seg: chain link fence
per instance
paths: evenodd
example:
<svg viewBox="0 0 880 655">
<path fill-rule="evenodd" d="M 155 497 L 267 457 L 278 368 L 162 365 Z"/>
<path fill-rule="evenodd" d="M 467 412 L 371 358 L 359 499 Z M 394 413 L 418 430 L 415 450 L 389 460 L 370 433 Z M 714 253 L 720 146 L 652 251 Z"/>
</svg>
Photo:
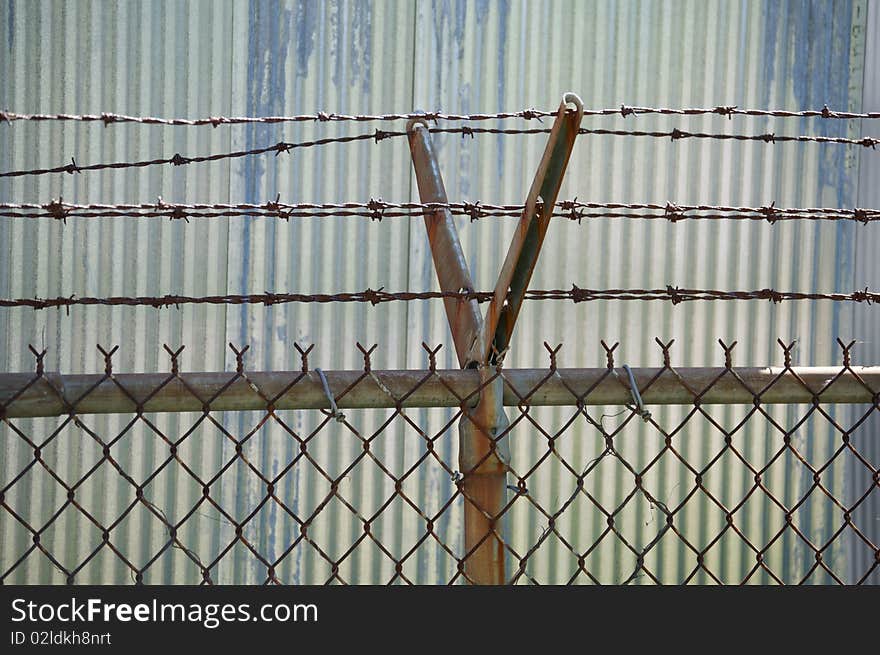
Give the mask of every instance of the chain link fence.
<svg viewBox="0 0 880 655">
<path fill-rule="evenodd" d="M 734 345 L 720 344 L 724 363 L 716 368 L 677 368 L 671 364 L 671 344 L 658 341 L 663 367 L 630 369 L 614 361 L 615 346 L 605 345 L 606 369 L 567 369 L 556 366 L 558 349 L 550 349 L 547 369 L 494 369 L 482 380 L 475 370 L 438 371 L 434 349 L 426 347 L 426 367 L 420 371 L 373 371 L 370 349 L 362 347 L 364 370 L 327 372 L 309 367 L 309 349 L 298 347 L 302 370 L 284 373 L 249 372 L 245 350 L 234 349 L 238 370 L 225 373 L 180 373 L 177 351 L 168 348 L 169 374 L 118 374 L 113 368 L 114 350 L 101 349 L 106 371 L 93 375 L 61 375 L 44 371 L 45 352 L 35 351 L 35 372 L 0 375 L 2 466 L 0 473 L 0 582 L 9 583 L 90 583 L 257 584 L 272 583 L 437 584 L 469 582 L 467 561 L 484 542 L 498 542 L 507 582 L 551 584 L 790 583 L 880 583 L 880 369 L 853 365 L 850 345 L 842 343 L 839 367 L 807 368 L 792 365 L 792 345 L 781 344 L 781 367 L 741 369 L 733 365 Z M 501 377 L 509 426 L 493 437 L 494 447 L 510 447 L 506 500 L 499 516 L 489 517 L 492 530 L 467 549 L 463 528 L 465 504 L 480 504 L 467 490 L 473 473 L 459 466 L 458 431 L 486 383 Z"/>
</svg>

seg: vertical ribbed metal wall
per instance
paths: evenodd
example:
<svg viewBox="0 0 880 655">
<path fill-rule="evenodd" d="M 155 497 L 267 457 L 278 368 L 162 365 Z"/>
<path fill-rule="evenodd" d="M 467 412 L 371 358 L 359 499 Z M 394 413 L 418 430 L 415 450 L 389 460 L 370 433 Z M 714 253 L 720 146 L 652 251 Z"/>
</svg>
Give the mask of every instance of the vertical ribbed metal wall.
<svg viewBox="0 0 880 655">
<path fill-rule="evenodd" d="M 0 106 L 19 112 L 121 113 L 178 116 L 374 113 L 420 109 L 462 113 L 555 107 L 565 91 L 576 91 L 589 108 L 629 105 L 863 109 L 876 111 L 876 75 L 877 9 L 866 2 L 547 2 L 462 0 L 285 2 L 32 3 L 0 1 Z M 436 289 L 436 282 L 420 220 L 230 218 L 198 221 L 107 219 L 0 221 L 0 296 L 136 295 Z M 364 362 L 354 343 L 377 344 L 373 368 L 425 367 L 421 342 L 446 343 L 437 366 L 456 366 L 441 303 L 337 304 L 262 307 L 76 308 L 65 311 L 0 310 L 0 370 L 31 370 L 28 344 L 48 348 L 47 368 L 67 372 L 104 370 L 95 344 L 122 346 L 114 359 L 118 371 L 169 370 L 162 344 L 185 346 L 182 369 L 234 369 L 229 343 L 248 346 L 248 369 L 299 369 L 294 343 L 316 344 L 309 363 L 326 369 L 357 368 Z M 877 230 L 848 223 L 646 222 L 605 219 L 551 224 L 533 288 L 691 287 L 833 291 L 877 286 Z M 776 337 L 797 341 L 796 364 L 838 364 L 835 339 L 861 339 L 857 362 L 878 362 L 876 309 L 853 310 L 828 303 L 589 303 L 525 304 L 505 366 L 526 367 L 548 363 L 542 343 L 564 343 L 559 366 L 605 366 L 600 340 L 619 342 L 618 364 L 657 365 L 662 360 L 653 338 L 673 340 L 674 365 L 716 365 L 724 361 L 716 340 L 737 341 L 735 365 L 781 363 Z M 876 154 L 841 146 L 583 136 L 577 141 L 560 199 L 793 206 L 876 207 Z M 342 144 L 210 164 L 0 180 L 0 201 L 137 202 L 267 202 L 418 200 L 407 147 L 402 139 Z M 154 126 L 19 122 L 0 126 L 0 169 L 170 156 L 208 153 L 392 128 L 390 124 L 316 123 L 186 128 Z M 435 135 L 449 199 L 520 204 L 529 188 L 546 137 Z M 584 126 L 722 132 L 861 136 L 859 123 L 816 119 L 613 117 L 585 117 Z M 510 220 L 462 221 L 458 226 L 477 287 L 492 288 L 514 227 Z M 150 417 L 165 434 L 181 435 L 197 424 L 180 455 L 209 476 L 235 453 L 221 429 L 190 415 Z M 119 440 L 118 457 L 141 480 L 167 457 L 162 441 L 140 420 Z M 199 486 L 169 467 L 151 482 L 152 501 L 170 517 L 184 515 L 200 498 Z M 234 528 L 204 506 L 182 539 L 207 562 L 234 541 Z M 140 567 L 168 539 L 140 508 L 113 531 Z M 266 505 L 244 536 L 276 558 L 298 534 L 295 521 Z M 374 528 L 393 553 L 405 552 L 424 533 L 421 521 L 398 498 Z M 282 470 L 298 450 L 283 428 L 273 423 L 248 442 L 248 455 L 266 472 Z M 73 476 L 101 456 L 83 430 L 69 424 L 45 456 Z M 249 515 L 266 493 L 244 467 L 234 466 L 217 482 L 223 505 L 239 516 Z M 330 506 L 310 535 L 333 555 L 344 552 L 363 528 L 343 506 Z M 309 449 L 330 474 L 344 469 L 362 446 L 344 427 L 331 423 Z M 376 452 L 399 473 L 420 455 L 425 441 L 398 418 L 377 442 Z M 393 493 L 393 483 L 366 463 L 347 476 L 343 492 L 368 514 Z M 64 493 L 30 472 L 10 499 L 37 523 L 64 503 Z M 394 575 L 390 560 L 366 541 L 339 571 L 352 582 L 386 581 Z M 724 445 L 722 434 L 698 416 L 678 436 L 682 452 L 696 463 L 707 463 Z M 669 457 L 649 475 L 648 487 L 671 507 L 693 489 L 693 478 Z M 328 489 L 319 477 L 302 465 L 286 476 L 282 492 L 296 510 L 307 514 Z M 708 473 L 706 485 L 733 507 L 753 483 L 727 454 Z M 132 488 L 110 469 L 83 485 L 84 500 L 106 498 L 107 522 L 131 501 Z M 604 448 L 599 435 L 581 419 L 557 442 L 560 453 L 581 469 Z M 783 436 L 759 416 L 734 436 L 751 462 L 766 463 Z M 454 488 L 442 469 L 428 466 L 408 480 L 406 491 L 436 512 Z M 733 580 L 752 567 L 755 559 L 730 533 L 706 557 L 710 568 Z M 807 457 L 821 466 L 841 443 L 820 418 L 813 417 L 793 437 Z M 330 566 L 303 543 L 286 558 L 278 577 L 293 582 L 324 581 Z M 604 583 L 625 579 L 635 560 L 609 538 L 586 562 Z M 670 580 L 683 578 L 695 567 L 695 557 L 669 534 L 648 563 Z M 766 543 L 782 525 L 781 512 L 756 499 L 738 515 L 752 541 Z M 559 528 L 583 549 L 605 528 L 603 515 L 577 502 Z M 266 572 L 239 542 L 216 570 L 219 582 L 262 582 Z M 417 582 L 440 582 L 451 575 L 452 561 L 430 541 L 404 571 Z M 790 456 L 768 471 L 766 484 L 792 505 L 811 485 Z M 615 443 L 630 461 L 645 464 L 662 446 L 662 437 L 631 422 Z M 693 501 L 678 527 L 698 544 L 721 529 L 723 518 L 708 502 Z M 636 498 L 618 526 L 635 544 L 649 541 L 661 518 L 646 500 Z M 530 494 L 549 508 L 570 491 L 576 480 L 548 463 L 530 485 Z M 816 496 L 799 509 L 799 523 L 819 542 L 838 528 L 841 518 Z M 172 548 L 149 572 L 149 582 L 199 582 L 199 568 Z M 529 574 L 554 583 L 566 580 L 575 559 L 550 542 L 538 554 Z M 592 477 L 590 490 L 611 507 L 626 496 L 632 484 L 609 460 Z M 71 562 L 83 560 L 101 535 L 67 533 L 63 516 L 46 536 Z M 811 566 L 796 538 L 788 535 L 765 558 L 792 580 Z M 524 424 L 513 431 L 514 468 L 524 472 L 546 449 L 546 439 Z M 510 537 L 521 554 L 544 528 L 522 503 L 511 516 Z M 108 553 L 76 575 L 77 582 L 127 582 L 127 573 Z M 28 534 L 4 517 L 0 569 L 28 545 Z M 4 425 L 3 480 L 32 457 Z M 860 472 L 829 468 L 827 483 L 842 496 L 857 498 Z M 37 552 L 15 581 L 64 581 Z M 260 413 L 217 415 L 221 428 L 243 436 L 259 422 Z M 85 426 L 104 436 L 122 433 L 131 417 L 83 417 Z M 409 415 L 431 435 L 442 429 L 452 412 L 426 409 Z M 389 411 L 351 412 L 350 420 L 363 435 L 379 430 Z M 319 418 L 315 412 L 281 412 L 278 416 L 296 433 L 308 434 Z M 531 410 L 552 435 L 574 410 Z M 454 546 L 461 541 L 458 507 L 437 526 Z M 457 461 L 457 434 L 451 429 L 436 444 L 446 461 Z M 654 415 L 669 430 L 685 417 L 687 408 L 664 408 Z M 49 436 L 61 420 L 17 422 L 24 431 Z M 710 411 L 722 425 L 737 425 L 749 408 Z M 809 407 L 772 410 L 781 425 L 792 426 Z M 616 407 L 590 411 L 609 428 L 625 418 Z M 851 576 L 868 564 L 852 554 Z M 855 434 L 877 437 L 876 424 Z"/>
<path fill-rule="evenodd" d="M 880 3 L 872 2 L 867 6 L 867 19 L 864 30 L 864 55 L 863 112 L 880 112 L 880 37 Z M 875 286 L 880 278 L 880 261 L 876 255 L 880 250 L 880 235 L 872 231 L 856 238 L 853 259 L 855 287 Z M 851 337 L 858 340 L 858 362 L 880 362 L 880 323 L 869 307 L 854 307 Z M 877 206 L 880 201 L 880 187 L 876 184 L 880 176 L 880 159 L 875 152 L 866 152 L 860 156 L 857 207 Z M 853 434 L 854 444 L 876 468 L 880 458 L 880 419 L 875 411 Z M 870 472 L 858 461 L 850 461 L 847 473 L 848 497 L 855 499 L 861 498 L 871 486 L 873 480 Z M 872 493 L 854 514 L 854 519 L 877 526 L 880 514 L 880 500 Z M 848 560 L 849 575 L 858 577 L 873 564 L 864 549 L 853 547 L 851 556 Z M 854 408 L 847 416 L 850 426 L 862 419 L 865 412 Z M 869 121 L 863 121 L 862 135 L 876 131 Z"/>
</svg>

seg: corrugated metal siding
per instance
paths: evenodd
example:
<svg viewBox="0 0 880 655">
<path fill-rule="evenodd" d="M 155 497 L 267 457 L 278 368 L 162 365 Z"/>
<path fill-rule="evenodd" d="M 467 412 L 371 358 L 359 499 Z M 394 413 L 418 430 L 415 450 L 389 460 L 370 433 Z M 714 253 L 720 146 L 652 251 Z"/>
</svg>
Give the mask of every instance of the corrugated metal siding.
<svg viewBox="0 0 880 655">
<path fill-rule="evenodd" d="M 880 59 L 880 5 L 876 2 L 868 4 L 864 48 L 863 112 L 880 111 L 880 68 L 876 64 Z M 880 278 L 880 261 L 876 255 L 880 250 L 880 232 L 873 230 L 859 235 L 854 247 L 854 287 L 876 286 Z M 859 339 L 857 362 L 880 362 L 880 324 L 868 307 L 854 307 L 852 338 Z M 858 207 L 874 207 L 880 200 L 880 189 L 877 184 L 880 174 L 880 159 L 872 152 L 866 152 L 859 158 Z M 880 418 L 874 411 L 853 435 L 854 445 L 876 470 L 880 463 Z M 858 461 L 852 459 L 846 476 L 850 498 L 859 499 L 872 487 L 871 472 Z M 859 523 L 874 526 L 873 538 L 875 544 L 880 528 L 877 519 L 880 514 L 880 499 L 873 493 L 853 511 L 853 521 Z M 850 535 L 854 544 L 849 562 L 850 576 L 858 576 L 873 564 L 866 549 L 858 547 L 860 542 L 854 535 Z M 847 416 L 851 426 L 863 419 L 866 409 L 851 411 Z M 866 135 L 875 130 L 869 121 L 862 121 L 862 134 Z"/>
<path fill-rule="evenodd" d="M 118 112 L 172 116 L 360 113 L 425 109 L 463 112 L 555 107 L 565 90 L 578 92 L 589 108 L 621 105 L 860 108 L 866 2 L 823 3 L 430 1 L 354 2 L 1 3 L 8 26 L 0 42 L 0 104 L 16 111 Z M 3 297 L 174 293 L 327 292 L 372 288 L 424 290 L 437 287 L 420 221 L 344 219 L 271 220 L 234 218 L 214 221 L 0 221 L 0 293 Z M 182 369 L 235 368 L 227 342 L 250 345 L 246 361 L 250 369 L 298 369 L 294 343 L 317 344 L 309 361 L 328 370 L 362 365 L 355 343 L 378 344 L 374 368 L 424 367 L 421 341 L 451 343 L 440 303 L 382 304 L 163 309 L 91 308 L 60 312 L 0 311 L 2 370 L 29 370 L 28 342 L 49 347 L 48 368 L 72 372 L 104 369 L 93 343 L 120 344 L 117 370 L 168 370 L 161 344 L 186 344 Z M 552 223 L 533 288 L 686 286 L 734 289 L 848 290 L 878 282 L 878 271 L 864 268 L 872 225 L 601 221 Z M 562 343 L 561 366 L 604 366 L 599 340 L 620 341 L 618 363 L 657 365 L 661 358 L 653 338 L 672 339 L 675 365 L 720 364 L 718 338 L 737 341 L 735 365 L 780 363 L 776 338 L 797 339 L 796 364 L 836 363 L 835 336 L 870 339 L 877 319 L 826 303 L 527 303 L 505 366 L 541 366 L 548 362 L 541 342 Z M 681 141 L 591 136 L 578 140 L 560 199 L 797 206 L 879 206 L 856 192 L 859 154 L 835 145 Z M 17 201 L 175 201 L 352 201 L 418 199 L 405 141 L 396 139 L 293 151 L 287 155 L 204 165 L 0 180 L 0 198 Z M 79 163 L 219 151 L 384 129 L 390 126 L 325 123 L 199 128 L 17 123 L 0 130 L 0 165 L 5 170 L 58 163 L 74 155 Z M 524 198 L 545 142 L 543 136 L 435 136 L 449 199 L 520 203 Z M 585 118 L 584 126 L 854 136 L 855 123 L 802 119 L 637 117 Z M 492 287 L 514 227 L 510 220 L 459 221 L 459 229 L 477 287 Z M 271 560 L 281 556 L 300 534 L 296 519 L 271 503 L 260 509 L 243 535 Z M 181 538 L 207 564 L 234 541 L 234 526 L 203 504 Z M 219 427 L 202 423 L 184 443 L 182 457 L 207 478 L 235 453 Z M 240 520 L 257 509 L 266 487 L 239 462 L 216 483 L 221 504 Z M 166 458 L 167 449 L 141 420 L 119 441 L 117 458 L 143 479 Z M 248 441 L 247 455 L 270 478 L 298 455 L 298 444 L 274 422 Z M 153 503 L 178 520 L 200 501 L 200 484 L 169 466 L 151 484 Z M 335 500 L 308 533 L 332 555 L 342 554 L 362 533 L 362 523 Z M 142 567 L 168 539 L 141 507 L 112 533 Z M 424 522 L 397 498 L 372 531 L 397 556 L 423 535 Z M 393 494 L 393 483 L 366 459 L 342 482 L 367 518 Z M 333 422 L 309 446 L 315 461 L 335 475 L 362 452 L 360 441 Z M 297 517 L 309 514 L 329 485 L 303 461 L 283 481 L 278 494 Z M 399 419 L 377 441 L 375 452 L 397 472 L 423 453 L 424 440 Z M 83 431 L 67 426 L 55 442 L 54 462 L 73 477 L 101 455 Z M 724 446 L 723 435 L 698 415 L 675 437 L 685 457 L 705 464 Z M 388 581 L 394 573 L 392 562 L 367 540 L 339 571 L 350 582 Z M 670 506 L 693 489 L 693 475 L 668 455 L 648 476 L 647 486 Z M 727 506 L 735 506 L 753 483 L 729 453 L 708 473 L 706 484 Z M 407 494 L 437 512 L 454 488 L 441 468 L 426 464 L 404 484 Z M 32 473 L 17 485 L 15 500 L 37 521 L 64 503 L 64 494 Z M 279 567 L 279 578 L 293 582 L 324 581 L 330 568 L 312 547 L 301 541 Z M 749 461 L 766 464 L 783 436 L 759 416 L 733 437 Z M 580 500 L 564 516 L 560 530 L 582 551 L 605 529 L 605 517 Z M 118 515 L 131 499 L 133 488 L 106 465 L 83 489 L 84 500 L 107 497 L 107 517 Z M 648 562 L 667 581 L 682 579 L 696 566 L 694 554 L 668 533 Z M 454 572 L 450 558 L 430 539 L 403 570 L 413 582 L 442 582 Z M 706 560 L 725 579 L 742 578 L 755 556 L 728 531 Z M 617 540 L 608 539 L 586 561 L 604 583 L 626 578 L 636 561 Z M 604 447 L 598 432 L 580 420 L 557 442 L 560 453 L 581 469 Z M 694 543 L 706 545 L 724 523 L 709 501 L 694 500 L 676 525 Z M 617 526 L 634 545 L 649 542 L 662 518 L 645 498 L 635 497 Z M 266 569 L 239 542 L 215 570 L 214 581 L 263 582 Z M 662 446 L 662 436 L 630 422 L 614 443 L 628 460 L 644 466 Z M 782 525 L 781 513 L 755 498 L 738 513 L 748 537 L 764 545 Z M 573 489 L 574 477 L 548 462 L 528 484 L 532 496 L 551 507 Z M 543 581 L 567 581 L 577 558 L 550 542 L 540 550 L 528 572 Z M 608 460 L 591 477 L 591 491 L 611 508 L 632 490 L 628 474 Z M 148 582 L 199 582 L 199 567 L 173 548 L 148 570 Z M 791 505 L 811 484 L 785 457 L 767 473 L 766 485 Z M 824 463 L 839 442 L 815 416 L 794 435 L 812 462 Z M 806 571 L 805 550 L 790 534 L 776 543 L 766 558 L 790 580 Z M 798 513 L 805 531 L 820 541 L 832 533 L 840 518 L 815 496 Z M 525 472 L 545 449 L 546 440 L 524 424 L 513 431 L 514 469 Z M 545 527 L 523 502 L 514 509 L 509 528 L 515 549 L 522 554 Z M 85 532 L 72 540 L 59 522 L 49 532 L 68 562 L 81 561 L 101 539 Z M 75 577 L 78 582 L 127 582 L 127 572 L 104 553 Z M 214 417 L 232 435 L 246 435 L 262 417 L 253 412 Z M 3 560 L 28 547 L 29 535 L 4 518 Z M 363 435 L 377 431 L 390 412 L 352 412 L 349 420 Z M 431 435 L 442 429 L 451 412 L 425 409 L 409 415 Z M 299 435 L 310 434 L 320 415 L 290 411 L 278 417 Z M 198 416 L 150 417 L 165 435 L 183 435 Z M 130 417 L 86 418 L 82 422 L 103 436 L 121 433 Z M 533 409 L 532 414 L 552 435 L 575 410 Z M 14 578 L 21 582 L 60 581 L 45 558 Z M 458 505 L 436 528 L 457 552 L 460 540 Z M 19 444 L 6 456 L 5 479 L 32 458 Z M 438 439 L 437 450 L 449 463 L 457 460 L 455 429 Z M 748 408 L 708 411 L 722 425 L 736 425 Z M 789 427 L 809 408 L 795 407 L 768 413 Z M 654 414 L 670 431 L 686 411 L 669 407 Z M 843 496 L 843 465 L 828 470 L 828 485 Z M 50 434 L 56 421 L 21 422 L 23 431 Z M 599 418 L 619 408 L 597 408 L 589 414 L 609 428 L 626 417 Z M 452 347 L 446 347 L 437 365 L 455 367 Z"/>
</svg>

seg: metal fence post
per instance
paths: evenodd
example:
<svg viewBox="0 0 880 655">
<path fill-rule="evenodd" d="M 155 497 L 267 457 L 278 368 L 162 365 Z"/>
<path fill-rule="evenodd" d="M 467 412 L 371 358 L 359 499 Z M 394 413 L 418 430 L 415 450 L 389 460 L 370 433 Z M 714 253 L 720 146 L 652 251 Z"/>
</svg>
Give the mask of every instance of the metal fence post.
<svg viewBox="0 0 880 655">
<path fill-rule="evenodd" d="M 507 474 L 510 463 L 509 439 L 504 434 L 510 423 L 503 409 L 504 380 L 496 374 L 495 367 L 479 366 L 481 387 L 478 405 L 463 415 L 459 423 L 459 464 L 462 475 L 462 492 L 465 498 L 464 514 L 465 518 L 465 575 L 472 584 L 491 585 L 505 584 L 507 578 L 505 550 L 501 521 L 507 493 Z"/>
<path fill-rule="evenodd" d="M 564 95 L 515 234 L 511 243 L 484 321 L 475 300 L 451 297 L 444 302 L 460 366 L 466 368 L 478 366 L 482 385 L 476 407 L 464 409 L 459 425 L 459 463 L 462 474 L 461 487 L 465 500 L 465 544 L 464 571 L 467 579 L 473 584 L 502 584 L 507 580 L 501 524 L 506 498 L 506 479 L 510 458 L 506 433 L 509 422 L 503 410 L 503 380 L 494 368 L 501 363 L 545 235 L 583 114 L 582 101 L 571 93 Z M 448 201 L 426 122 L 422 119 L 411 119 L 406 126 L 422 204 L 437 203 L 440 207 L 424 215 L 435 268 L 442 291 L 460 292 L 474 289 L 450 210 L 444 207 Z"/>
<path fill-rule="evenodd" d="M 462 474 L 461 487 L 464 498 L 464 570 L 466 579 L 473 584 L 503 584 L 506 579 L 504 546 L 498 521 L 506 499 L 506 477 L 510 459 L 505 440 L 496 445 L 493 439 L 505 430 L 509 422 L 503 409 L 503 381 L 500 377 L 493 380 L 488 366 L 479 366 L 481 387 L 476 405 L 465 410 L 459 422 L 459 466 Z M 441 290 L 457 292 L 474 288 L 452 216 L 447 208 L 439 208 L 425 214 L 425 222 L 435 268 Z M 412 157 L 422 203 L 445 205 L 448 201 L 426 122 L 413 118 L 407 126 Z M 468 357 L 477 342 L 483 321 L 476 301 L 457 298 L 445 299 L 445 307 L 459 363 L 462 368 L 470 368 L 480 363 Z"/>
</svg>

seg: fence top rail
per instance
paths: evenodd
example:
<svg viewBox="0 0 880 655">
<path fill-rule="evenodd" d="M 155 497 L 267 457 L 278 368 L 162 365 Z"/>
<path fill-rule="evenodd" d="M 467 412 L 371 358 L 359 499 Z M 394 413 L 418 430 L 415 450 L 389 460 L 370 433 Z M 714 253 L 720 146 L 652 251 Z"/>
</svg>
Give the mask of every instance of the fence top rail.
<svg viewBox="0 0 880 655">
<path fill-rule="evenodd" d="M 846 366 L 840 367 L 767 367 L 631 368 L 567 368 L 497 369 L 496 374 L 504 379 L 504 405 L 509 406 L 568 406 L 631 405 L 635 399 L 629 376 L 630 371 L 641 401 L 646 405 L 878 403 L 880 399 L 880 366 Z M 65 375 L 43 371 L 39 373 L 10 373 L 0 375 L 0 419 L 87 414 L 312 409 L 329 409 L 332 403 L 318 371 L 161 373 L 123 374 L 114 373 Z M 474 404 L 479 396 L 481 378 L 476 370 L 351 370 L 322 372 L 337 409 L 462 407 Z"/>
</svg>

